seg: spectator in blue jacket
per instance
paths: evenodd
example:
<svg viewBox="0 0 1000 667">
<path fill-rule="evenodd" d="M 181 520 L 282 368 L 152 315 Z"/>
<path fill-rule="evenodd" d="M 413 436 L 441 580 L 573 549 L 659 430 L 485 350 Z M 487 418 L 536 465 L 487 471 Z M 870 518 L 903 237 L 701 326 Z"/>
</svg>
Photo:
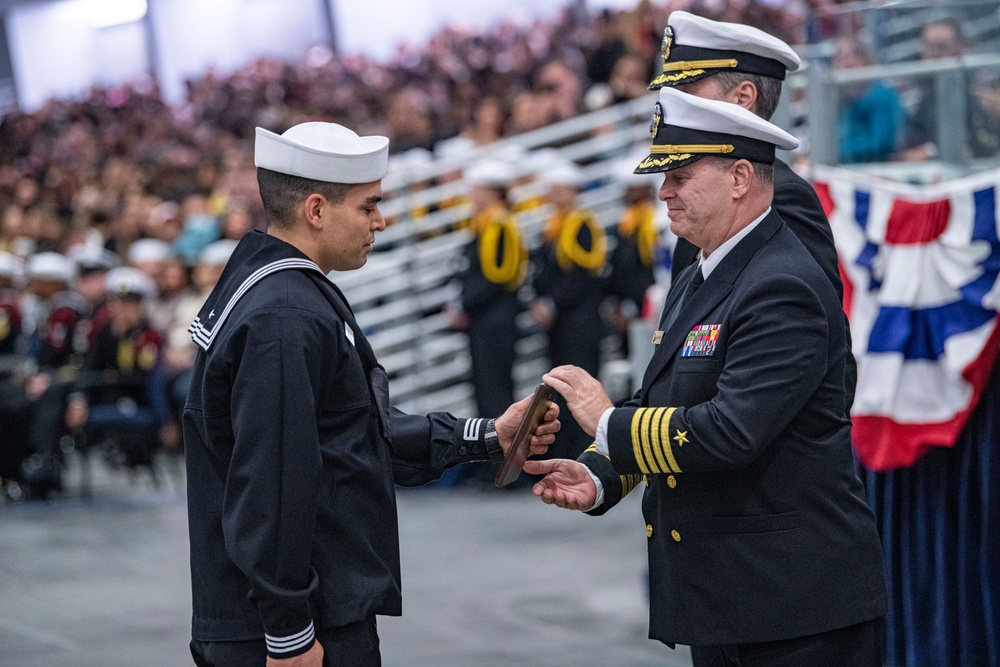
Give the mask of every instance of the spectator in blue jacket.
<svg viewBox="0 0 1000 667">
<path fill-rule="evenodd" d="M 896 152 L 905 123 L 905 111 L 896 90 L 878 81 L 862 82 L 841 87 L 841 101 L 838 118 L 839 130 L 839 155 L 841 163 L 851 163 L 887 161 Z M 865 45 L 854 37 L 846 37 L 837 40 L 833 63 L 834 69 L 847 69 L 869 66 L 874 62 Z"/>
</svg>

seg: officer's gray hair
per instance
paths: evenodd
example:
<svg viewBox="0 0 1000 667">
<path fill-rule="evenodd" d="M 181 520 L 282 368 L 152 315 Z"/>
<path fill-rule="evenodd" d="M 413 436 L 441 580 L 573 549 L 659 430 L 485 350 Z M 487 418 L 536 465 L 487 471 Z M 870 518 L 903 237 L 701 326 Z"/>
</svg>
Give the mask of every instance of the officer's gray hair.
<svg viewBox="0 0 1000 667">
<path fill-rule="evenodd" d="M 257 168 L 257 177 L 260 193 L 268 223 L 276 227 L 287 229 L 294 224 L 296 207 L 306 198 L 312 194 L 320 194 L 333 204 L 338 204 L 343 202 L 352 185 L 325 182 L 290 175 L 263 168 Z"/>
<path fill-rule="evenodd" d="M 766 120 L 770 120 L 776 109 L 780 99 L 782 86 L 781 80 L 767 76 L 742 72 L 718 72 L 715 76 L 723 94 L 727 94 L 744 81 L 748 81 L 756 87 L 757 92 L 756 108 L 752 110 L 757 115 Z"/>
<path fill-rule="evenodd" d="M 761 186 L 773 187 L 774 177 L 774 169 L 772 165 L 751 161 L 757 183 Z M 706 156 L 702 161 L 710 161 L 713 167 L 722 170 L 728 170 L 736 161 L 735 159 L 721 156 Z"/>
</svg>

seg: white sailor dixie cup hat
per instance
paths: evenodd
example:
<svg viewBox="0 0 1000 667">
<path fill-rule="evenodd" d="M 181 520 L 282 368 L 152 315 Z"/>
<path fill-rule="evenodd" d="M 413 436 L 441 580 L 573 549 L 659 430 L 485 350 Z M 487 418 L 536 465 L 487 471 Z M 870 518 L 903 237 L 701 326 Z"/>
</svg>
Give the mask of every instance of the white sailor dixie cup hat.
<svg viewBox="0 0 1000 667">
<path fill-rule="evenodd" d="M 798 147 L 798 139 L 736 104 L 700 98 L 671 88 L 661 88 L 658 101 L 655 106 L 650 131 L 652 142 L 650 153 L 634 170 L 635 174 L 663 172 L 681 167 L 710 155 L 773 165 L 776 148 L 790 150 Z"/>
<path fill-rule="evenodd" d="M 508 162 L 497 159 L 484 159 L 470 166 L 465 172 L 463 178 L 470 185 L 478 185 L 499 188 L 507 188 L 517 175 L 515 170 Z"/>
<path fill-rule="evenodd" d="M 733 23 L 713 21 L 682 11 L 674 11 L 670 15 L 661 46 L 663 65 L 662 71 L 649 85 L 650 90 L 690 83 L 720 72 L 731 71 L 762 75 L 781 80 L 785 79 L 786 71 L 796 71 L 800 65 L 800 58 L 786 43 L 756 28 Z"/>
<path fill-rule="evenodd" d="M 31 256 L 27 261 L 26 274 L 29 279 L 51 280 L 71 283 L 76 275 L 74 262 L 62 254 L 51 252 L 43 252 Z"/>
<path fill-rule="evenodd" d="M 293 126 L 280 135 L 257 126 L 254 157 L 256 166 L 284 174 L 319 181 L 344 184 L 359 184 L 377 181 L 385 177 L 388 161 L 388 138 L 381 136 L 360 136 L 351 130 L 335 123 L 319 122 L 307 122 Z"/>
<path fill-rule="evenodd" d="M 156 295 L 156 286 L 154 281 L 141 271 L 132 267 L 122 266 L 111 269 L 106 276 L 107 286 L 106 291 L 111 298 L 121 298 L 130 296 L 150 297 Z"/>
</svg>

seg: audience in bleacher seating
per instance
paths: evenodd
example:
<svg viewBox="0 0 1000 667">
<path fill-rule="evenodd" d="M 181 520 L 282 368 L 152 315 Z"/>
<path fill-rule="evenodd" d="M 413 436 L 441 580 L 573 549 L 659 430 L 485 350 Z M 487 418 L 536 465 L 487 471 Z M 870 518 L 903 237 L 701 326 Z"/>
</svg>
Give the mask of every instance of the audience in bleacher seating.
<svg viewBox="0 0 1000 667">
<path fill-rule="evenodd" d="M 389 63 L 359 55 L 337 55 L 324 46 L 312 46 L 297 63 L 260 58 L 226 74 L 212 70 L 188 82 L 185 102 L 168 107 L 151 77 L 106 89 L 95 87 L 79 100 L 51 100 L 35 112 L 6 114 L 0 121 L 0 484 L 13 477 L 37 498 L 59 488 L 61 437 L 68 432 L 63 410 L 81 366 L 110 317 L 101 281 L 117 260 L 144 272 L 156 285 L 144 298 L 144 317 L 163 342 L 156 355 L 174 411 L 183 399 L 186 373 L 193 351 L 186 331 L 191 310 L 215 278 L 202 271 L 206 249 L 239 239 L 246 231 L 264 225 L 252 151 L 254 126 L 280 131 L 308 119 L 342 122 L 365 134 L 386 134 L 395 160 L 402 155 L 409 174 L 435 159 L 453 158 L 456 165 L 491 143 L 573 117 L 584 111 L 647 95 L 649 72 L 658 66 L 663 30 L 668 13 L 681 8 L 717 19 L 756 25 L 795 44 L 806 39 L 806 11 L 837 13 L 834 0 L 809 2 L 760 0 L 734 3 L 682 0 L 642 2 L 631 11 L 607 10 L 589 13 L 573 2 L 555 18 L 503 23 L 483 32 L 447 26 L 422 46 L 401 48 Z M 579 363 L 595 373 L 599 351 L 581 336 L 598 341 L 606 329 L 595 304 L 577 317 L 556 286 L 564 277 L 567 295 L 578 278 L 588 297 L 605 295 L 603 226 L 576 210 L 571 197 L 562 217 L 547 224 L 548 258 L 535 269 L 538 298 L 532 309 L 539 324 L 553 335 L 553 361 Z M 883 159 L 896 151 L 901 124 L 893 91 L 863 91 L 851 105 L 842 153 L 844 161 Z M 425 226 L 418 238 L 428 238 L 467 225 L 471 209 L 459 169 L 407 186 L 407 195 L 438 186 L 449 193 L 439 202 L 413 197 L 412 209 L 400 217 Z M 524 167 L 509 190 L 514 214 L 549 215 L 539 184 L 532 175 L 553 177 L 556 167 L 550 150 L 535 150 L 504 158 Z M 969 139 L 974 154 L 1000 148 L 1000 84 L 986 79 L 972 87 L 978 121 Z M 841 66 L 864 63 L 864 53 L 846 44 Z M 180 444 L 169 428 L 160 428 L 160 443 L 177 448 Z M 862 132 L 877 110 L 893 120 Z M 871 147 L 852 144 L 867 133 L 875 135 Z M 56 264 L 65 269 L 54 283 L 51 274 Z M 619 325 L 634 307 L 619 311 Z M 636 300 L 622 293 L 619 305 Z M 543 271 L 560 278 L 538 280 Z"/>
<path fill-rule="evenodd" d="M 107 247 L 122 255 L 133 240 L 146 235 L 174 242 L 180 224 L 183 256 L 195 258 L 198 249 L 184 245 L 200 219 L 177 219 L 158 207 L 165 203 L 181 204 L 192 195 L 208 198 L 207 214 L 220 216 L 229 197 L 245 197 L 255 224 L 262 222 L 249 143 L 256 125 L 278 130 L 307 118 L 337 121 L 391 138 L 394 153 L 418 146 L 426 148 L 467 128 L 478 145 L 494 136 L 508 136 L 580 113 L 585 93 L 592 83 L 607 83 L 619 58 L 629 54 L 645 66 L 654 68 L 666 15 L 673 9 L 690 8 L 710 13 L 727 4 L 677 0 L 665 6 L 645 1 L 633 11 L 581 12 L 573 5 L 553 19 L 538 19 L 524 25 L 508 22 L 480 34 L 452 27 L 443 29 L 422 48 L 403 48 L 392 62 L 380 63 L 359 55 L 338 56 L 321 46 L 312 47 L 297 64 L 261 58 L 225 75 L 213 70 L 187 84 L 187 100 L 175 109 L 166 105 L 151 77 L 108 89 L 95 88 L 82 100 L 53 100 L 34 113 L 12 113 L 0 121 L 0 209 L 3 213 L 0 250 L 18 239 L 17 255 L 29 255 L 35 245 L 53 250 L 72 229 L 84 234 L 96 226 Z M 775 15 L 796 17 L 795 4 L 754 1 L 726 7 L 726 20 L 767 21 L 772 31 Z M 629 84 L 612 94 L 617 100 L 638 94 Z M 476 106 L 485 96 L 503 101 L 500 108 Z"/>
</svg>

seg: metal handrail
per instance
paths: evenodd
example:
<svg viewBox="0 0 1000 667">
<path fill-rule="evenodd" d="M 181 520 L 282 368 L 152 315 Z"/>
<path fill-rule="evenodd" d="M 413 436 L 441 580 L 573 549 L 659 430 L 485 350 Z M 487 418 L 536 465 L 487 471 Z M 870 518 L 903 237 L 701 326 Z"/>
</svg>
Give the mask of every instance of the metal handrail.
<svg viewBox="0 0 1000 667">
<path fill-rule="evenodd" d="M 987 67 L 1000 67 L 1000 54 L 971 54 L 958 57 L 883 64 L 840 70 L 828 70 L 830 82 L 836 85 L 892 78 L 928 76 L 933 76 L 939 73 L 979 69 Z"/>
</svg>

